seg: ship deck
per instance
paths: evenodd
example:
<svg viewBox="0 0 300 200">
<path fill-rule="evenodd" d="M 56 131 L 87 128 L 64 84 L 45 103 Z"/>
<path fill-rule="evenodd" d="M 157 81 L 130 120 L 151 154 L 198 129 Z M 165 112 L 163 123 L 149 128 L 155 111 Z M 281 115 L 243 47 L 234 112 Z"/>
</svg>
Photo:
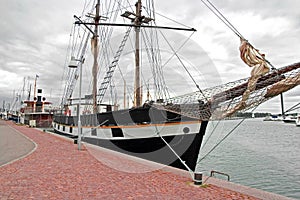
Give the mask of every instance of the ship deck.
<svg viewBox="0 0 300 200">
<path fill-rule="evenodd" d="M 213 178 L 204 177 L 204 181 L 205 187 L 195 186 L 189 176 L 188 172 L 170 167 L 164 167 L 158 164 L 107 150 L 102 148 L 84 144 L 81 151 L 78 150 L 73 140 L 57 135 L 24 126 L 18 126 L 11 122 L 0 120 L 0 133 L 9 126 L 17 134 L 25 135 L 29 141 L 30 140 L 35 143 L 36 147 L 25 156 L 23 155 L 18 159 L 14 158 L 9 162 L 0 166 L 0 199 L 115 199 L 223 199 L 289 199 L 282 196 L 239 185 L 229 182 Z M 0 147 L 0 152 L 2 152 L 10 142 L 18 142 L 18 140 L 10 140 L 8 138 L 6 143 Z"/>
</svg>

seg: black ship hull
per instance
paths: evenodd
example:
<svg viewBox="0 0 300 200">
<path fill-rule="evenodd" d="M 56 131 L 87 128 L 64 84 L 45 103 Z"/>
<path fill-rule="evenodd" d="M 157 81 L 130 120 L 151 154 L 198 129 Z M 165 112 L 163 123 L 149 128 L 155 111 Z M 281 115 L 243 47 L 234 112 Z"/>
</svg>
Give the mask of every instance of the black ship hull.
<svg viewBox="0 0 300 200">
<path fill-rule="evenodd" d="M 208 121 L 200 121 L 193 119 L 184 117 L 178 114 L 153 108 L 136 108 L 138 109 L 108 112 L 98 114 L 96 119 L 89 115 L 81 115 L 82 125 L 82 131 L 87 133 L 82 135 L 82 140 L 88 143 L 126 154 L 182 169 L 188 170 L 180 160 L 184 161 L 190 170 L 195 171 L 198 156 Z M 53 126 L 56 132 L 60 134 L 66 134 L 77 137 L 76 132 L 78 128 L 76 122 L 76 117 L 61 116 L 54 116 Z M 156 132 L 158 126 L 162 132 L 156 133 Z"/>
<path fill-rule="evenodd" d="M 197 160 L 205 131 L 208 122 L 202 122 L 201 127 L 198 133 L 182 135 L 163 136 L 162 138 L 170 145 L 170 147 L 159 137 L 135 139 L 108 140 L 103 139 L 91 138 L 83 138 L 82 140 L 88 143 L 92 144 L 112 150 L 129 155 L 134 156 L 152 161 L 184 170 L 188 170 L 180 160 L 181 159 L 191 169 L 189 170 L 195 171 Z M 174 150 L 180 159 L 176 156 L 172 150 Z"/>
</svg>

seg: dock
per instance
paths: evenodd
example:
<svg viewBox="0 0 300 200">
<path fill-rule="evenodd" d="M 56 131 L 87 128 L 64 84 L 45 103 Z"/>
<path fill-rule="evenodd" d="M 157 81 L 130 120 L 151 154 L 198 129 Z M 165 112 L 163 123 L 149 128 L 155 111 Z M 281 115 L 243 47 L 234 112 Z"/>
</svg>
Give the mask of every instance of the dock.
<svg viewBox="0 0 300 200">
<path fill-rule="evenodd" d="M 1 161 L 0 166 L 0 200 L 11 199 L 107 199 L 197 199 L 212 199 L 216 200 L 233 199 L 246 199 L 250 200 L 263 199 L 283 200 L 289 198 L 260 190 L 247 187 L 211 177 L 204 177 L 202 186 L 195 185 L 188 172 L 170 167 L 161 166 L 152 162 L 134 158 L 129 156 L 84 143 L 82 150 L 79 151 L 71 139 L 37 129 L 24 126 L 17 125 L 9 121 L 0 120 L 0 133 L 1 141 L 5 138 L 5 142 L 0 142 Z"/>
</svg>

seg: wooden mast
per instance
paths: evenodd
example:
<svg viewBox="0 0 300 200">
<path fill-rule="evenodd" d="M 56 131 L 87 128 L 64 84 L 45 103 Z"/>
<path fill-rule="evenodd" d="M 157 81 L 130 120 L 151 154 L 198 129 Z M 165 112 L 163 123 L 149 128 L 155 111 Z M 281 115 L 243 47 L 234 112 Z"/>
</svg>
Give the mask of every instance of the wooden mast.
<svg viewBox="0 0 300 200">
<path fill-rule="evenodd" d="M 135 26 L 136 24 L 135 31 L 136 35 L 135 40 L 135 74 L 134 95 L 134 107 L 138 107 L 141 106 L 142 99 L 141 94 L 141 90 L 140 85 L 141 87 L 140 74 L 140 53 L 139 49 L 140 49 L 139 43 L 140 33 L 140 27 L 138 27 L 142 24 L 141 17 L 141 11 L 142 13 L 141 6 L 141 0 L 138 0 L 138 1 L 135 6 L 136 6 L 136 17 L 134 21 Z"/>
<path fill-rule="evenodd" d="M 93 112 L 95 115 L 98 111 L 97 104 L 97 83 L 98 65 L 98 25 L 100 20 L 100 16 L 99 12 L 100 8 L 100 0 L 97 0 L 96 9 L 96 15 L 94 19 L 95 20 L 95 24 L 92 41 L 93 50 L 93 54 L 94 60 L 92 72 L 93 78 L 93 87 L 92 91 L 93 99 Z"/>
<path fill-rule="evenodd" d="M 126 106 L 126 95 L 127 97 L 126 92 L 126 81 L 124 78 L 124 101 L 123 102 L 124 104 L 123 105 L 125 110 Z"/>
</svg>

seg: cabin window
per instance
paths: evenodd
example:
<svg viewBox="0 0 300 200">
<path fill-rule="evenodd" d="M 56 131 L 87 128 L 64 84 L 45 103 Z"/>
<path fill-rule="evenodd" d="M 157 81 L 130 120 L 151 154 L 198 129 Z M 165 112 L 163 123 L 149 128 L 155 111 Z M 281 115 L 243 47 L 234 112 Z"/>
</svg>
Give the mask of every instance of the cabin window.
<svg viewBox="0 0 300 200">
<path fill-rule="evenodd" d="M 63 131 L 65 131 L 65 126 L 63 126 Z"/>
<path fill-rule="evenodd" d="M 91 135 L 93 136 L 97 136 L 97 129 L 96 128 L 92 128 L 91 131 Z"/>
<path fill-rule="evenodd" d="M 59 130 L 60 129 L 60 125 L 59 124 L 57 129 Z"/>
<path fill-rule="evenodd" d="M 112 137 L 124 137 L 122 129 L 118 128 L 114 128 L 110 129 L 112 130 Z"/>
<path fill-rule="evenodd" d="M 70 128 L 69 132 L 72 133 L 73 131 L 73 127 L 70 127 Z"/>
</svg>

